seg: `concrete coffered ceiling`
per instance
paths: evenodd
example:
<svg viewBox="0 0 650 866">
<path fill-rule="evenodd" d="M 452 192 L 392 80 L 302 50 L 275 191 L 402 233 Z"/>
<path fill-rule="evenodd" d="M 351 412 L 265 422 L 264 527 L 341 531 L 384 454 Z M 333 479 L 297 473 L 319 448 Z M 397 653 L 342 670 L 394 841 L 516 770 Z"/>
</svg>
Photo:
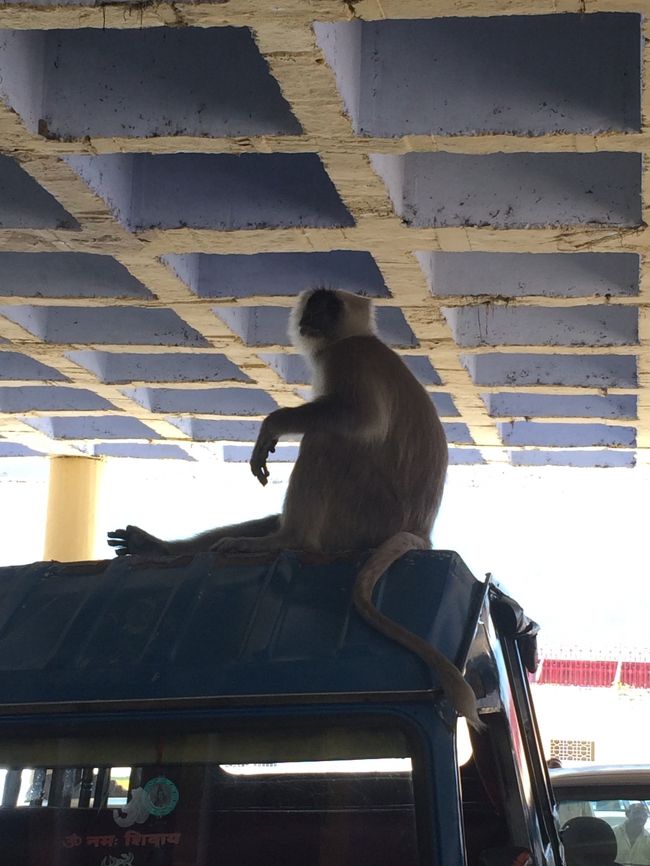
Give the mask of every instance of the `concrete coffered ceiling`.
<svg viewBox="0 0 650 866">
<path fill-rule="evenodd" d="M 0 5 L 0 455 L 79 454 L 190 459 L 217 452 L 227 460 L 246 460 L 262 418 L 276 407 L 298 405 L 309 396 L 309 370 L 288 344 L 285 325 L 297 292 L 322 285 L 362 292 L 376 299 L 379 330 L 428 389 L 446 427 L 453 463 L 629 467 L 650 461 L 650 236 L 647 223 L 648 73 L 646 18 L 650 2 L 614 0 L 323 0 L 101 3 L 31 1 Z M 296 443 L 287 443 L 275 459 L 293 459 Z"/>
</svg>

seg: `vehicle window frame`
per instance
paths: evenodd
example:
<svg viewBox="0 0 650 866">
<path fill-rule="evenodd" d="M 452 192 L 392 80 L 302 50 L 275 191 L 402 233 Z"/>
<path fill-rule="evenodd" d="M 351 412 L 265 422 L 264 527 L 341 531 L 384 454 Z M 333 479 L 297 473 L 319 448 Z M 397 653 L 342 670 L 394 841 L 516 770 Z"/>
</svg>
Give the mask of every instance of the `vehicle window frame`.
<svg viewBox="0 0 650 866">
<path fill-rule="evenodd" d="M 574 801 L 585 802 L 612 800 L 645 801 L 650 802 L 650 776 L 647 785 L 624 783 L 617 785 L 610 783 L 606 785 L 596 785 L 584 783 L 577 785 L 562 786 L 561 782 L 553 783 L 554 794 L 557 802 L 570 802 Z M 637 796 L 638 791 L 643 793 Z"/>
<path fill-rule="evenodd" d="M 426 734 L 414 718 L 388 707 L 353 712 L 348 705 L 338 710 L 330 705 L 288 709 L 272 707 L 246 712 L 229 711 L 194 714 L 187 710 L 182 713 L 182 733 L 197 734 L 228 730 L 240 731 L 244 729 L 251 731 L 268 729 L 270 720 L 277 728 L 297 737 L 306 729 L 358 728 L 365 724 L 368 729 L 396 728 L 404 737 L 412 763 L 411 776 L 415 840 L 418 860 L 414 866 L 437 866 L 439 861 L 436 855 L 434 842 L 435 832 L 431 825 L 431 815 L 435 810 L 433 779 L 428 780 L 428 758 L 430 750 L 427 745 Z M 54 717 L 50 726 L 41 719 L 32 732 L 22 725 L 18 728 L 0 723 L 0 738 L 11 737 L 12 742 L 23 739 L 27 745 L 37 735 L 54 743 L 62 738 L 73 740 L 86 737 L 97 738 L 107 735 L 114 739 L 137 730 L 133 717 L 115 713 L 111 720 L 87 718 L 78 720 L 71 728 L 68 722 Z M 181 720 L 171 714 L 166 718 L 149 719 L 152 726 L 152 737 L 164 735 L 172 731 L 179 733 Z M 73 763 L 56 765 L 62 770 L 77 765 Z"/>
<path fill-rule="evenodd" d="M 559 864 L 563 862 L 559 837 L 554 794 L 547 766 L 542 758 L 544 752 L 528 678 L 515 637 L 510 636 L 497 629 L 496 633 L 503 655 L 508 685 L 513 697 L 512 705 L 514 710 L 510 720 L 512 725 L 517 726 L 523 747 L 529 777 L 536 816 L 544 847 L 550 847 L 555 862 Z"/>
</svg>

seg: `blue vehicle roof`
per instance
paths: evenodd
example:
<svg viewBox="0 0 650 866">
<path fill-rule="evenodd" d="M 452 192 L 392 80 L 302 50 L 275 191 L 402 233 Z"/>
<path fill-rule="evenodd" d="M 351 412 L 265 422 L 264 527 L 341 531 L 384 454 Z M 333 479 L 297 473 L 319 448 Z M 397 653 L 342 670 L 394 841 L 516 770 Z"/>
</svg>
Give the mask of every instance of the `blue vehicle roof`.
<svg viewBox="0 0 650 866">
<path fill-rule="evenodd" d="M 272 563 L 225 565 L 211 554 L 153 560 L 136 557 L 78 563 L 47 562 L 0 568 L 0 708 L 18 704 L 64 704 L 69 702 L 192 699 L 294 699 L 308 695 L 377 694 L 428 691 L 437 686 L 434 675 L 419 658 L 366 625 L 356 613 L 351 602 L 354 580 L 365 557 L 312 564 L 286 552 Z M 458 555 L 450 551 L 411 552 L 392 566 L 380 582 L 374 596 L 381 611 L 424 638 L 460 665 L 464 662 L 484 598 L 485 586 L 474 578 Z"/>
</svg>

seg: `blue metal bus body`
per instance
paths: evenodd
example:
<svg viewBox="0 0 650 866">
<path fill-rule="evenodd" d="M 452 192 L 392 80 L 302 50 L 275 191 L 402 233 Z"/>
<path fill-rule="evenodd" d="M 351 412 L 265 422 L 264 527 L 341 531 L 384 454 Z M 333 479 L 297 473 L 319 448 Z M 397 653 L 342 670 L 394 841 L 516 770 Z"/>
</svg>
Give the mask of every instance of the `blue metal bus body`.
<svg viewBox="0 0 650 866">
<path fill-rule="evenodd" d="M 381 611 L 429 641 L 462 668 L 477 693 L 485 731 L 471 736 L 473 756 L 465 767 L 458 764 L 456 723 L 432 672 L 418 657 L 369 628 L 351 607 L 352 587 L 363 558 L 314 563 L 287 552 L 271 564 L 225 565 L 210 554 L 157 560 L 128 557 L 93 563 L 44 563 L 0 569 L 0 792 L 0 845 L 10 866 L 296 866 L 362 866 L 372 863 L 448 866 L 509 863 L 524 849 L 538 866 L 560 863 L 551 800 L 527 679 L 534 652 L 534 624 L 494 586 L 476 580 L 455 552 L 407 553 L 380 581 L 375 599 Z"/>
</svg>

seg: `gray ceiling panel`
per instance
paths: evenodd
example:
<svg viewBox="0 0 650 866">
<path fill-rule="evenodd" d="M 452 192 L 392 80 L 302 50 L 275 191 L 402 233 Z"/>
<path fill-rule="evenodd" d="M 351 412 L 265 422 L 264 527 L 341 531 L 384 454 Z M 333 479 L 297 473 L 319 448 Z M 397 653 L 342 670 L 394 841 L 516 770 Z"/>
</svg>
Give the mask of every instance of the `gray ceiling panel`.
<svg viewBox="0 0 650 866">
<path fill-rule="evenodd" d="M 640 19 L 638 14 L 547 15 L 498 17 L 498 8 L 491 7 L 492 18 L 447 17 L 438 19 L 321 23 L 316 26 L 317 39 L 337 77 L 338 84 L 357 133 L 379 137 L 415 134 L 474 134 L 478 132 L 531 134 L 639 129 Z"/>
<path fill-rule="evenodd" d="M 81 139 L 85 137 L 185 135 L 210 136 L 301 133 L 300 127 L 261 55 L 248 28 L 161 28 L 138 30 L 96 29 L 0 32 L 0 87 L 8 103 L 36 130 L 54 139 Z"/>
</svg>

